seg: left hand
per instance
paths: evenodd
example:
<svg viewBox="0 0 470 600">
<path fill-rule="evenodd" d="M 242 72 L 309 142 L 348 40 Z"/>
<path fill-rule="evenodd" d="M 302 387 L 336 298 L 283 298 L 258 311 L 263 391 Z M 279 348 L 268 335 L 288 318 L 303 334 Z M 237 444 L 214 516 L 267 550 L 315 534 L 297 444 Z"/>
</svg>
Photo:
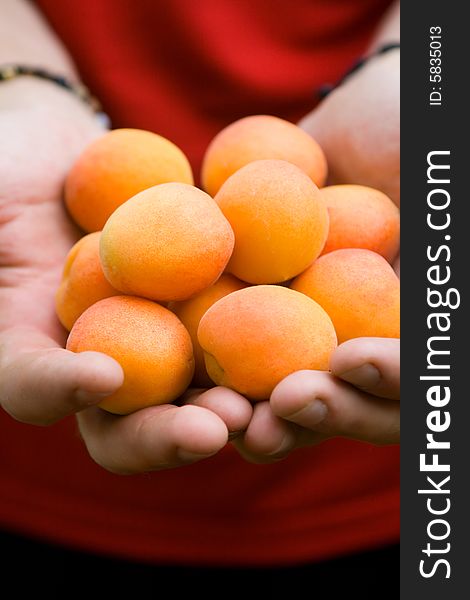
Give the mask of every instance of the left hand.
<svg viewBox="0 0 470 600">
<path fill-rule="evenodd" d="M 313 111 L 300 121 L 299 126 L 316 139 L 325 152 L 329 169 L 329 184 L 360 184 L 376 188 L 387 194 L 399 207 L 400 203 L 400 54 L 398 50 L 393 50 L 381 55 L 369 59 L 363 67 L 349 77 L 326 97 Z"/>
<path fill-rule="evenodd" d="M 255 404 L 252 418 L 245 434 L 232 442 L 247 460 L 260 463 L 272 462 L 285 457 L 295 448 L 316 444 L 331 437 L 340 436 L 377 444 L 394 444 L 399 442 L 400 420 L 399 394 L 400 380 L 400 343 L 398 339 L 374 338 L 356 338 L 340 345 L 332 355 L 330 373 L 315 371 L 300 371 L 287 377 L 276 386 L 269 401 Z M 298 124 L 314 137 L 324 149 L 329 167 L 329 183 L 355 183 L 374 187 L 389 195 L 396 204 L 400 205 L 399 112 L 399 51 L 395 50 L 373 58 L 336 89 L 313 111 Z M 393 266 L 399 277 L 399 256 Z"/>
<path fill-rule="evenodd" d="M 243 457 L 252 462 L 263 463 L 273 462 L 285 457 L 296 448 L 316 444 L 335 436 L 339 436 L 377 444 L 395 444 L 399 442 L 400 420 L 399 394 L 400 380 L 400 340 L 387 338 L 356 338 L 340 345 L 333 354 L 331 361 L 331 373 L 316 371 L 299 371 L 287 377 L 276 386 L 269 400 L 255 404 L 253 416 L 244 435 L 233 442 Z"/>
</svg>

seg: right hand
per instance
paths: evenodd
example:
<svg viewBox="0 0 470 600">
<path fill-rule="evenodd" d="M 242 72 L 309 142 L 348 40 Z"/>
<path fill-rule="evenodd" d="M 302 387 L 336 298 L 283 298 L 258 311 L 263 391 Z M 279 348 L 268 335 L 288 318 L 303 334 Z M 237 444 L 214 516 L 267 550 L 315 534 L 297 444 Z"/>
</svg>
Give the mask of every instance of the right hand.
<svg viewBox="0 0 470 600">
<path fill-rule="evenodd" d="M 52 84 L 25 79 L 5 83 L 0 101 L 0 404 L 13 418 L 30 424 L 48 425 L 76 412 L 81 435 L 92 458 L 106 469 L 119 473 L 134 473 L 183 465 L 214 454 L 226 444 L 230 433 L 245 429 L 252 415 L 251 404 L 233 391 L 222 388 L 206 391 L 193 391 L 186 406 L 167 405 L 148 408 L 124 417 L 109 414 L 96 406 L 102 398 L 119 388 L 123 380 L 122 368 L 111 357 L 96 352 L 72 353 L 63 348 L 66 335 L 55 315 L 54 296 L 60 279 L 65 255 L 81 234 L 65 214 L 61 197 L 64 178 L 75 158 L 88 143 L 103 132 L 89 111 L 67 92 L 56 88 Z"/>
</svg>

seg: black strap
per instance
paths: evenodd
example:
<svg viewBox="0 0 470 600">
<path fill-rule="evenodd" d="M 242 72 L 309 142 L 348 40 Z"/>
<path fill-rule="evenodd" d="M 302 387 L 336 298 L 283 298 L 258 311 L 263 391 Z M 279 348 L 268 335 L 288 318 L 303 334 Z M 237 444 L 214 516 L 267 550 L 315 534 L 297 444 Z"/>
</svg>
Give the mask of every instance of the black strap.
<svg viewBox="0 0 470 600">
<path fill-rule="evenodd" d="M 317 93 L 320 98 L 321 99 L 325 98 L 330 92 L 341 85 L 344 81 L 361 68 L 371 59 L 375 57 L 386 53 L 392 50 L 400 48 L 400 43 L 388 43 L 381 46 L 372 53 L 357 59 L 336 84 L 325 84 L 320 87 Z"/>
</svg>

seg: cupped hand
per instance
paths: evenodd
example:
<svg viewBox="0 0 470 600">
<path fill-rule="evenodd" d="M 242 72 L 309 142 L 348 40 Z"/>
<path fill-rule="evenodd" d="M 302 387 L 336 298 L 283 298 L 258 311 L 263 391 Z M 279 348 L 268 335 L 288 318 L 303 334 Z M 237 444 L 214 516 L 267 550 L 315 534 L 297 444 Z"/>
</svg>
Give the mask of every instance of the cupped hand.
<svg viewBox="0 0 470 600">
<path fill-rule="evenodd" d="M 61 199 L 64 178 L 73 161 L 86 144 L 104 132 L 87 110 L 67 93 L 46 84 L 31 84 L 25 81 L 8 87 L 0 108 L 0 404 L 13 418 L 31 424 L 46 425 L 76 413 L 81 434 L 91 457 L 105 468 L 118 473 L 132 473 L 180 466 L 214 454 L 225 445 L 231 432 L 245 429 L 253 411 L 249 402 L 231 390 L 219 389 L 189 392 L 179 405 L 168 405 L 148 408 L 124 417 L 109 414 L 97 407 L 98 402 L 122 385 L 123 375 L 120 365 L 110 357 L 96 352 L 72 353 L 63 348 L 66 335 L 55 315 L 54 297 L 60 278 L 66 254 L 81 234 L 67 217 Z M 34 106 L 14 101 L 15 90 L 29 93 L 28 85 L 33 85 Z"/>
<path fill-rule="evenodd" d="M 127 416 L 113 415 L 97 407 L 91 407 L 77 414 L 80 431 L 91 457 L 99 464 L 111 472 L 122 474 L 131 474 L 178 467 L 193 463 L 214 455 L 225 446 L 231 437 L 247 427 L 252 415 L 252 405 L 243 397 L 229 389 L 218 387 L 207 390 L 189 390 L 177 404 L 168 404 L 141 409 Z"/>
<path fill-rule="evenodd" d="M 330 372 L 300 371 L 289 376 L 278 384 L 269 400 L 255 405 L 252 418 L 245 434 L 232 441 L 242 455 L 252 462 L 265 463 L 283 459 L 294 449 L 319 443 L 331 437 L 339 436 L 377 444 L 394 444 L 399 442 L 400 420 L 399 394 L 400 378 L 400 341 L 396 339 L 374 338 L 357 338 L 341 344 L 332 355 Z M 399 51 L 393 50 L 386 54 L 373 58 L 326 97 L 299 125 L 316 139 L 325 151 L 329 168 L 328 184 L 353 183 L 375 187 L 390 196 L 399 207 L 400 202 L 399 77 Z M 398 255 L 393 267 L 399 277 L 400 259 Z"/>
<path fill-rule="evenodd" d="M 269 400 L 255 405 L 252 419 L 244 435 L 233 442 L 239 451 L 247 460 L 260 463 L 272 462 L 285 457 L 294 449 L 319 443 L 329 438 L 338 436 L 381 445 L 399 443 L 400 421 L 399 390 L 400 386 L 400 340 L 388 338 L 357 338 L 343 343 L 333 353 L 331 361 L 331 372 L 309 371 L 299 371 L 287 377 L 276 386 Z"/>
</svg>

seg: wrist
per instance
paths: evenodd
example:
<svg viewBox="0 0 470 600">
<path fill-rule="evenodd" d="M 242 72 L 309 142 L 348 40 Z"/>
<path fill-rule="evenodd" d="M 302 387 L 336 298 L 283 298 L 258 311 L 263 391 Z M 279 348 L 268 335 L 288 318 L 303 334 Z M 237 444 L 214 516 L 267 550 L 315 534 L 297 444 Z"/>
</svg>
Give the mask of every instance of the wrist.
<svg viewBox="0 0 470 600">
<path fill-rule="evenodd" d="M 0 81 L 0 109 L 5 110 L 11 109 L 32 110 L 53 110 L 62 113 L 66 112 L 77 115 L 77 117 L 99 122 L 96 118 L 97 113 L 93 106 L 85 102 L 76 94 L 52 81 L 28 75 L 23 75 L 10 80 Z"/>
<path fill-rule="evenodd" d="M 399 67 L 400 57 L 400 42 L 392 43 L 381 46 L 382 51 L 375 51 L 367 55 L 364 65 L 364 69 L 375 64 L 383 68 L 387 68 L 392 65 Z"/>
<path fill-rule="evenodd" d="M 400 51 L 400 42 L 390 42 L 377 47 L 367 53 L 355 61 L 351 66 L 334 85 L 329 83 L 322 86 L 319 90 L 319 95 L 321 99 L 325 98 L 328 94 L 354 79 L 363 72 L 368 70 L 371 65 L 383 65 L 396 64 L 399 69 Z M 388 58 L 390 54 L 393 58 Z"/>
<path fill-rule="evenodd" d="M 90 108 L 69 92 L 51 83 L 28 77 L 22 77 L 12 81 L 4 82 L 0 85 L 0 178 L 5 195 L 13 201 L 35 191 L 46 199 L 59 195 L 67 173 L 78 156 L 89 143 L 106 131 Z"/>
<path fill-rule="evenodd" d="M 2 82 L 0 86 L 0 118 L 5 127 L 9 123 L 11 127 L 19 132 L 25 131 L 30 132 L 32 141 L 39 138 L 43 140 L 42 146 L 54 147 L 55 143 L 62 141 L 58 137 L 71 145 L 70 149 L 73 153 L 74 148 L 81 147 L 106 131 L 102 121 L 97 118 L 97 114 L 90 107 L 68 91 L 51 82 L 42 80 L 34 77 L 24 76 L 10 81 Z M 61 150 L 67 152 L 67 147 Z"/>
</svg>

